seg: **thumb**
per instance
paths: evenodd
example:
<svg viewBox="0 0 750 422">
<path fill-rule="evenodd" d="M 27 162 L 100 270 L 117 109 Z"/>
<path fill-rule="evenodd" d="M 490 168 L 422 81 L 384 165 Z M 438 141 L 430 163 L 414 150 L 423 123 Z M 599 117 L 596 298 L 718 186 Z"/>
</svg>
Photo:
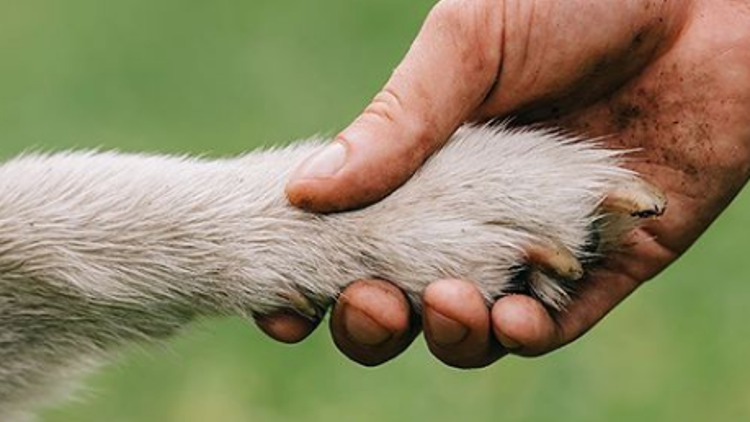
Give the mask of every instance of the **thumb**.
<svg viewBox="0 0 750 422">
<path fill-rule="evenodd" d="M 450 136 L 480 105 L 496 80 L 501 58 L 502 30 L 502 1 L 444 0 L 433 8 L 411 48 L 386 85 L 359 117 L 330 144 L 313 154 L 294 171 L 286 191 L 291 203 L 298 207 L 317 212 L 333 212 L 365 206 L 381 199 L 405 182 L 433 152 L 443 145 Z"/>
</svg>

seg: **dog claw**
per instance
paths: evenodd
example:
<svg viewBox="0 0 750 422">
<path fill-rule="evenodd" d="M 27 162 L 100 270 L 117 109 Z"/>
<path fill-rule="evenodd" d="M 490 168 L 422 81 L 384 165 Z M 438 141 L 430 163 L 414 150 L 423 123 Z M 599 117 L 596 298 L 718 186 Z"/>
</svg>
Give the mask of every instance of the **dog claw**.
<svg viewBox="0 0 750 422">
<path fill-rule="evenodd" d="M 667 203 L 666 197 L 659 189 L 648 183 L 642 180 L 638 180 L 631 183 L 618 187 L 609 192 L 602 203 L 602 208 L 606 211 L 617 214 L 627 214 L 635 217 L 642 218 L 657 217 L 662 215 L 665 211 Z"/>
<path fill-rule="evenodd" d="M 548 306 L 557 311 L 562 311 L 570 301 L 570 297 L 569 293 L 560 283 L 541 271 L 536 269 L 532 269 L 529 275 L 528 281 L 534 295 Z"/>
<path fill-rule="evenodd" d="M 526 257 L 529 264 L 556 278 L 560 278 L 571 281 L 582 279 L 584 272 L 582 265 L 572 252 L 562 245 L 555 242 L 548 242 L 542 242 L 530 245 L 525 248 Z"/>
<path fill-rule="evenodd" d="M 286 293 L 283 295 L 289 302 L 292 306 L 292 308 L 303 316 L 315 320 L 319 318 L 320 314 L 318 308 L 313 304 L 311 300 L 302 294 L 296 291 L 294 292 Z"/>
</svg>

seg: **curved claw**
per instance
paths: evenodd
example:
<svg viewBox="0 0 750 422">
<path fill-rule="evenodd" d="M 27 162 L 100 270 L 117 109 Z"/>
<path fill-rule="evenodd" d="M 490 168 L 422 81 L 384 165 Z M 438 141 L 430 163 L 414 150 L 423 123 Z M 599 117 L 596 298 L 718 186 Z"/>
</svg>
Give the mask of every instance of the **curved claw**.
<svg viewBox="0 0 750 422">
<path fill-rule="evenodd" d="M 529 286 L 534 296 L 536 297 L 546 305 L 557 311 L 562 311 L 571 299 L 569 294 L 563 284 L 544 273 L 536 269 L 532 269 L 528 277 Z"/>
<path fill-rule="evenodd" d="M 318 309 L 309 298 L 298 292 L 294 291 L 292 292 L 284 293 L 282 296 L 289 301 L 292 306 L 292 308 L 303 316 L 315 320 L 320 319 L 320 313 Z"/>
<path fill-rule="evenodd" d="M 607 193 L 607 195 L 602 203 L 602 208 L 606 211 L 616 214 L 627 214 L 639 218 L 659 217 L 666 211 L 667 200 L 666 196 L 659 189 L 648 183 L 639 179 L 634 179 L 632 183 L 620 186 Z"/>
<path fill-rule="evenodd" d="M 572 252 L 562 245 L 556 242 L 548 241 L 529 245 L 524 249 L 528 263 L 546 273 L 556 278 L 560 278 L 571 281 L 582 279 L 584 272 L 582 265 Z"/>
</svg>

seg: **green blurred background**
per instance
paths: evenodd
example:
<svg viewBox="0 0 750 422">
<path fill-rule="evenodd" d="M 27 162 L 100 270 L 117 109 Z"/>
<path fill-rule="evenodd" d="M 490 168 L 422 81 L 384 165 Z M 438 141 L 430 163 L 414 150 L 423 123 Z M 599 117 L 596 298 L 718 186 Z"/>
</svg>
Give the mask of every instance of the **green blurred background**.
<svg viewBox="0 0 750 422">
<path fill-rule="evenodd" d="M 541 359 L 508 358 L 486 370 L 467 372 L 446 368 L 430 357 L 421 339 L 402 357 L 379 369 L 363 369 L 339 355 L 323 328 L 303 344 L 292 347 L 274 343 L 243 321 L 214 321 L 195 327 L 167 347 L 129 352 L 121 362 L 92 377 L 81 400 L 44 413 L 43 422 L 132 422 L 359 421 L 429 420 L 434 421 L 750 421 L 750 283 L 746 282 L 750 271 L 750 195 L 741 196 L 706 236 L 677 264 L 615 311 L 601 326 L 572 346 Z M 251 1 L 126 0 L 7 0 L 0 3 L 0 156 L 4 158 L 30 148 L 52 149 L 94 147 L 223 155 L 319 133 L 332 133 L 352 119 L 389 75 L 433 2 L 425 0 L 301 0 Z"/>
</svg>

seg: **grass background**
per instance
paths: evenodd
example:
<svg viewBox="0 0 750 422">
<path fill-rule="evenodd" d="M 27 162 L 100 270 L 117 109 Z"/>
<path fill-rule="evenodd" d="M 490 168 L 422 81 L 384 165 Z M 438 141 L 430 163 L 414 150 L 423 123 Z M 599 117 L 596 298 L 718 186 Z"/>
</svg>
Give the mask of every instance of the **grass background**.
<svg viewBox="0 0 750 422">
<path fill-rule="evenodd" d="M 125 359 L 92 378 L 86 400 L 45 412 L 43 422 L 245 422 L 354 420 L 509 421 L 750 421 L 750 331 L 747 322 L 750 317 L 750 258 L 750 195 L 742 195 L 718 222 L 684 258 L 613 313 L 601 326 L 571 347 L 537 360 L 509 358 L 482 371 L 465 372 L 446 368 L 430 357 L 420 339 L 403 357 L 379 369 L 364 369 L 346 360 L 336 351 L 323 328 L 304 344 L 293 347 L 273 343 L 244 321 L 213 321 L 194 328 L 166 348 L 128 353 Z M 0 3 L 0 157 L 4 158 L 32 147 L 54 149 L 97 146 L 127 150 L 229 154 L 272 143 L 334 131 L 351 120 L 384 81 L 405 50 L 432 2 L 425 0 L 254 0 L 130 0 L 121 2 L 90 0 L 11 0 Z"/>
</svg>

